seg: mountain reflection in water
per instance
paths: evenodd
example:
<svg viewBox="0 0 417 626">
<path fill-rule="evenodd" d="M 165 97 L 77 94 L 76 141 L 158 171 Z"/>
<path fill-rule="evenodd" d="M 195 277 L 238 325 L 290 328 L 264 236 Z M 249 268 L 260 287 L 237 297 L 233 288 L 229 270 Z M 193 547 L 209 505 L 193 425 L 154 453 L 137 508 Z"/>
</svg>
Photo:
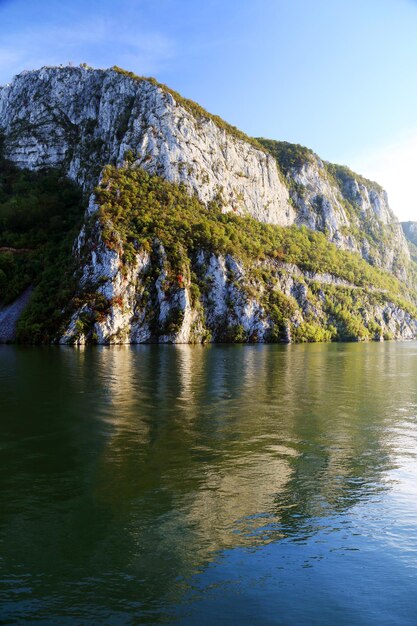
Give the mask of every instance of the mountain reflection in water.
<svg viewBox="0 0 417 626">
<path fill-rule="evenodd" d="M 388 344 L 287 346 L 152 346 L 75 349 L 2 347 L 0 351 L 0 542 L 0 623 L 22 623 L 35 619 L 44 624 L 149 624 L 153 623 L 330 624 L 337 618 L 340 623 L 353 624 L 409 623 L 417 612 L 415 539 L 417 531 L 416 471 L 417 344 Z M 384 594 L 393 612 L 379 613 L 371 602 L 373 594 Z M 297 587 L 312 595 L 311 601 L 300 607 Z M 366 585 L 371 600 L 363 605 L 360 590 Z M 335 589 L 334 577 L 339 567 L 342 579 Z"/>
</svg>

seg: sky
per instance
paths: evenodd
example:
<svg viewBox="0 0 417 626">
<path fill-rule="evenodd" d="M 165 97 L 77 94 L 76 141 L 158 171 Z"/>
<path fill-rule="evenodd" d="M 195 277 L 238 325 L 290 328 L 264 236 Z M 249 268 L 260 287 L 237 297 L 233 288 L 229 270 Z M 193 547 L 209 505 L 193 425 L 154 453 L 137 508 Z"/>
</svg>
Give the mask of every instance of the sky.
<svg viewBox="0 0 417 626">
<path fill-rule="evenodd" d="M 214 0 L 40 0 L 0 0 L 0 84 L 9 83 L 17 72 L 42 66 L 85 62 L 95 67 L 109 67 L 116 64 L 140 75 L 153 76 L 251 135 L 289 141 L 308 146 L 326 160 L 346 165 L 381 184 L 387 189 L 391 206 L 401 220 L 417 220 L 417 200 L 414 180 L 417 176 L 417 0 Z"/>
</svg>

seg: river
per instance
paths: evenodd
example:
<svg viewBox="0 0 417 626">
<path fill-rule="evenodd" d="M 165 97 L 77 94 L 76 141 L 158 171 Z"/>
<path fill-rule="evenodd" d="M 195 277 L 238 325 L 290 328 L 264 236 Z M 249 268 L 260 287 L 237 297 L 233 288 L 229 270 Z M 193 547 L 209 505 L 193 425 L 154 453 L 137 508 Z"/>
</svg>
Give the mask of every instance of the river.
<svg viewBox="0 0 417 626">
<path fill-rule="evenodd" d="M 0 346 L 0 624 L 101 625 L 159 624 L 202 625 L 414 626 L 417 622 L 417 342 L 353 344 L 93 347 L 83 349 Z"/>
</svg>

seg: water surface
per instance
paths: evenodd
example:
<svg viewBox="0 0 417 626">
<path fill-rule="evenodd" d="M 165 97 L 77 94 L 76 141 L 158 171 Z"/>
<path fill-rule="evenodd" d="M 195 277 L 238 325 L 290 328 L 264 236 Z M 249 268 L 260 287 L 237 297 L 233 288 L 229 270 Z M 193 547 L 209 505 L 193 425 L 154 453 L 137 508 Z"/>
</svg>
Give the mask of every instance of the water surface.
<svg viewBox="0 0 417 626">
<path fill-rule="evenodd" d="M 417 343 L 277 346 L 187 346 L 93 347 L 88 349 L 0 347 L 0 624 L 96 625 L 154 624 L 209 625 L 416 625 L 417 616 Z"/>
</svg>

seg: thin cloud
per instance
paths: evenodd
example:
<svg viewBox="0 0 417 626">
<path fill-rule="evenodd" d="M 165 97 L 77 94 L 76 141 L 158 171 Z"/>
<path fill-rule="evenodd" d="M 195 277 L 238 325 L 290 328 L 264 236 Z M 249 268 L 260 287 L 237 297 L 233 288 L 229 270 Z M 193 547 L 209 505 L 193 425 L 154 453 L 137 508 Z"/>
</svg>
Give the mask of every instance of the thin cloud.
<svg viewBox="0 0 417 626">
<path fill-rule="evenodd" d="M 46 24 L 41 28 L 12 31 L 3 36 L 0 51 L 0 79 L 10 80 L 14 74 L 26 69 L 32 69 L 44 65 L 66 64 L 70 61 L 75 63 L 86 62 L 94 66 L 105 67 L 117 64 L 142 74 L 156 73 L 175 57 L 177 49 L 174 41 L 162 33 L 139 27 L 122 16 L 117 21 L 117 28 L 115 28 L 115 20 L 108 17 L 90 19 L 88 15 L 81 21 L 73 22 L 67 27 L 54 23 Z"/>
</svg>

